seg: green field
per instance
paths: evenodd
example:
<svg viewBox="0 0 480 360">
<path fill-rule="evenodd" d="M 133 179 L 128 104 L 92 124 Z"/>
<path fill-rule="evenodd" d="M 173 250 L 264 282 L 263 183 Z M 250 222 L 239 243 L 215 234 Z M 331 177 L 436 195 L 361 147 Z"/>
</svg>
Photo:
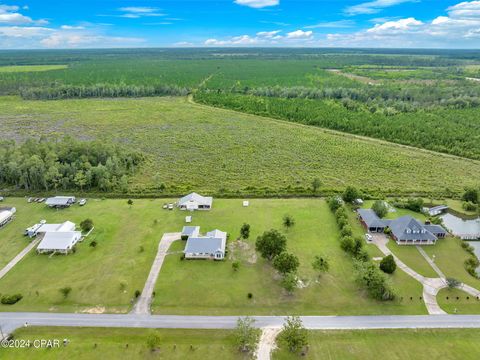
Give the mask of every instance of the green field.
<svg viewBox="0 0 480 360">
<path fill-rule="evenodd" d="M 67 69 L 69 65 L 24 65 L 20 66 L 0 66 L 0 73 L 13 73 L 34 72 L 39 72 L 55 70 L 60 70 Z"/>
<path fill-rule="evenodd" d="M 225 262 L 195 261 L 180 261 L 180 252 L 183 248 L 184 242 L 174 242 L 161 271 L 156 287 L 153 308 L 155 313 L 188 314 L 288 314 L 293 313 L 320 314 L 425 314 L 425 307 L 420 299 L 422 286 L 399 271 L 390 278 L 400 297 L 397 301 L 381 303 L 367 298 L 355 282 L 352 260 L 340 250 L 336 224 L 324 200 L 318 199 L 251 200 L 250 207 L 244 208 L 240 199 L 227 200 L 216 199 L 212 211 L 193 214 L 193 225 L 201 225 L 203 232 L 218 228 L 230 234 L 229 244 L 235 243 L 241 225 L 246 221 L 252 225 L 251 237 L 245 247 L 233 246 Z M 163 233 L 180 231 L 184 223 L 185 212 L 162 210 L 163 200 L 135 200 L 131 209 L 125 200 L 90 200 L 85 207 L 76 206 L 60 211 L 49 209 L 43 204 L 29 203 L 24 199 L 7 199 L 6 205 L 17 207 L 17 217 L 1 231 L 2 266 L 29 242 L 22 234 L 23 230 L 41 219 L 51 222 L 70 220 L 78 223 L 88 217 L 94 221 L 95 229 L 86 240 L 78 245 L 75 253 L 67 256 L 59 255 L 52 257 L 31 252 L 0 281 L 0 294 L 22 293 L 23 299 L 15 305 L 0 305 L 0 311 L 107 312 L 125 313 L 130 309 L 134 292 L 143 288 Z M 288 213 L 295 218 L 297 224 L 286 232 L 289 250 L 299 257 L 301 264 L 299 276 L 307 287 L 299 289 L 294 295 L 288 295 L 281 289 L 279 277 L 263 259 L 256 257 L 253 244 L 256 236 L 271 228 L 282 229 L 282 217 Z M 319 253 L 329 256 L 332 270 L 317 282 L 317 277 L 311 267 L 312 258 Z M 67 285 L 73 289 L 66 300 L 59 290 Z M 233 259 L 241 260 L 241 268 L 237 273 L 232 270 Z M 93 239 L 99 244 L 94 249 L 88 245 Z M 253 293 L 253 299 L 247 299 L 247 292 Z"/>
<path fill-rule="evenodd" d="M 398 291 L 398 297 L 406 300 L 390 302 L 379 302 L 368 299 L 359 289 L 354 280 L 353 264 L 350 258 L 340 249 L 335 221 L 324 200 L 300 199 L 288 200 L 253 200 L 249 208 L 242 208 L 240 200 L 217 200 L 212 212 L 195 214 L 193 224 L 198 225 L 207 231 L 216 228 L 229 231 L 231 244 L 238 236 L 241 225 L 246 222 L 251 225 L 251 238 L 241 250 L 238 246 L 230 252 L 228 261 L 223 262 L 181 261 L 179 254 L 168 255 L 155 289 L 156 296 L 152 308 L 155 313 L 168 314 L 274 314 L 278 315 L 293 314 L 355 314 L 410 313 L 421 314 L 426 312 L 423 303 L 419 298 L 422 290 L 420 284 L 401 272 L 396 272 L 391 278 L 393 285 Z M 297 290 L 294 295 L 289 295 L 280 287 L 280 280 L 269 263 L 262 259 L 253 257 L 254 241 L 256 236 L 271 228 L 282 229 L 282 217 L 288 213 L 296 219 L 296 225 L 286 232 L 288 240 L 288 250 L 300 258 L 299 278 L 308 286 Z M 330 260 L 332 270 L 317 281 L 317 276 L 310 265 L 317 254 L 325 254 Z M 232 262 L 235 258 L 241 260 L 241 269 L 237 272 L 232 271 Z M 247 297 L 248 293 L 254 294 L 252 300 Z"/>
<path fill-rule="evenodd" d="M 30 327 L 17 330 L 14 334 L 15 339 L 29 340 L 33 341 L 37 339 L 47 339 L 51 340 L 58 339 L 62 344 L 60 348 L 42 349 L 29 348 L 19 349 L 0 349 L 0 358 L 5 358 L 19 360 L 26 359 L 67 359 L 84 360 L 97 359 L 114 360 L 122 358 L 129 359 L 187 359 L 198 360 L 217 358 L 229 360 L 239 360 L 248 358 L 238 352 L 234 344 L 234 339 L 231 331 L 219 330 L 138 329 L 100 328 Z M 148 346 L 147 341 L 151 335 L 157 335 L 160 339 L 160 347 L 153 353 Z M 68 339 L 68 346 L 63 347 L 63 339 Z"/>
<path fill-rule="evenodd" d="M 143 171 L 131 184 L 130 193 L 146 195 L 159 194 L 159 184 L 166 184 L 166 193 L 180 194 L 192 190 L 234 195 L 245 194 L 264 196 L 282 194 L 311 194 L 311 182 L 316 177 L 321 178 L 323 190 L 343 190 L 346 185 L 353 185 L 371 192 L 380 192 L 393 194 L 418 192 L 422 193 L 452 191 L 461 192 L 465 185 L 476 185 L 480 167 L 480 163 L 419 150 L 285 122 L 192 104 L 184 98 L 163 98 L 47 101 L 23 101 L 15 97 L 0 97 L 0 130 L 4 138 L 21 140 L 42 135 L 50 136 L 70 134 L 81 139 L 103 139 L 133 147 L 150 155 L 150 161 L 144 166 Z"/>
<path fill-rule="evenodd" d="M 341 360 L 352 359 L 425 360 L 438 359 L 461 360 L 473 360 L 478 359 L 480 352 L 480 329 L 450 329 L 418 330 L 369 330 L 347 331 L 313 331 L 309 332 L 310 347 L 306 359 L 330 359 Z M 298 356 L 294 356 L 282 347 L 274 353 L 273 359 L 277 360 L 302 358 Z"/>
<path fill-rule="evenodd" d="M 450 314 L 480 314 L 480 300 L 458 289 L 450 289 L 446 288 L 441 290 L 437 295 L 437 300 L 439 304 L 443 310 Z"/>
<path fill-rule="evenodd" d="M 136 289 L 142 290 L 157 249 L 159 240 L 164 232 L 178 230 L 182 223 L 182 216 L 176 212 L 167 212 L 162 209 L 163 200 L 136 200 L 131 209 L 125 200 L 90 200 L 85 207 L 76 206 L 60 211 L 49 209 L 43 204 L 30 204 L 24 199 L 7 199 L 6 205 L 14 205 L 17 209 L 16 219 L 0 230 L 1 267 L 2 267 L 18 252 L 28 244 L 28 238 L 23 236 L 24 229 L 44 219 L 51 223 L 69 220 L 78 224 L 86 218 L 91 218 L 96 228 L 89 237 L 77 246 L 77 253 L 66 256 L 60 255 L 52 257 L 45 255 L 37 255 L 34 250 L 29 254 L 4 277 L 0 281 L 0 294 L 21 293 L 24 297 L 20 302 L 12 306 L 0 305 L 0 311 L 52 311 L 65 312 L 76 311 L 99 312 L 127 312 Z M 58 289 L 69 286 L 73 289 L 65 301 Z M 89 247 L 89 243 L 94 240 L 98 243 L 96 248 Z"/>
</svg>

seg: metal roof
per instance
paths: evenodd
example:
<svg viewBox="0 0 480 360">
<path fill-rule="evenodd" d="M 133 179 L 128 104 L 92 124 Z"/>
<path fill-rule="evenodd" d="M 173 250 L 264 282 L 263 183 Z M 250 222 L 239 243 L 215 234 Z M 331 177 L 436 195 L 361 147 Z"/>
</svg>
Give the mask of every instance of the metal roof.
<svg viewBox="0 0 480 360">
<path fill-rule="evenodd" d="M 383 220 L 379 218 L 375 212 L 371 209 L 358 209 L 357 211 L 360 216 L 367 226 L 369 228 L 374 227 L 379 228 L 383 228 L 387 226 Z"/>
<path fill-rule="evenodd" d="M 38 246 L 36 250 L 44 250 L 48 251 L 59 250 L 68 250 L 80 240 L 81 236 L 81 232 L 72 231 L 70 232 L 50 232 L 46 233 L 44 237 Z"/>
</svg>

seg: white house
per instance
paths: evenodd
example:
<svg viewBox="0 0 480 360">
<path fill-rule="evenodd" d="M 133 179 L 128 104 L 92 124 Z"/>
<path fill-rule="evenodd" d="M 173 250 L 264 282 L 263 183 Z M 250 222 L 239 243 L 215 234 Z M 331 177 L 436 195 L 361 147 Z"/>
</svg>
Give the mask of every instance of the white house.
<svg viewBox="0 0 480 360">
<path fill-rule="evenodd" d="M 211 197 L 204 197 L 194 192 L 181 198 L 178 202 L 178 207 L 182 210 L 210 210 L 212 206 L 213 198 Z"/>
<path fill-rule="evenodd" d="M 16 212 L 16 208 L 12 207 L 14 208 L 1 208 L 0 211 L 0 228 L 4 226 L 13 219 L 14 215 Z"/>
<path fill-rule="evenodd" d="M 68 221 L 63 222 L 65 223 L 57 224 L 47 224 L 44 219 L 38 224 L 36 224 L 30 227 L 25 230 L 25 235 L 28 235 L 30 237 L 34 237 L 38 235 L 42 235 L 48 232 L 68 232 L 75 231 L 76 226 L 74 222 Z"/>
<path fill-rule="evenodd" d="M 68 207 L 73 204 L 75 203 L 76 199 L 74 196 L 56 196 L 54 197 L 48 198 L 45 202 L 46 205 L 53 208 L 63 208 Z"/>
<path fill-rule="evenodd" d="M 66 232 L 47 232 L 40 243 L 37 248 L 37 253 L 50 253 L 55 252 L 57 253 L 68 254 L 79 240 L 81 239 L 81 232 L 77 231 L 68 231 Z"/>
<path fill-rule="evenodd" d="M 205 236 L 188 237 L 187 243 L 184 250 L 185 258 L 188 259 L 204 259 L 223 260 L 225 256 L 227 233 L 216 229 L 207 233 Z"/>
</svg>

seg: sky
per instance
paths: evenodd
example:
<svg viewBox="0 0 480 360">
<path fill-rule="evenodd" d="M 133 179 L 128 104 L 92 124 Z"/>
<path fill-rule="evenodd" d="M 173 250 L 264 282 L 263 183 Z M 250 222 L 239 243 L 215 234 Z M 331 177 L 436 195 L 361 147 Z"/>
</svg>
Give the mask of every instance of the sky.
<svg viewBox="0 0 480 360">
<path fill-rule="evenodd" d="M 361 47 L 384 48 L 451 48 L 480 49 L 480 1 L 436 0 L 273 0 L 178 0 L 174 1 L 156 0 L 18 0 L 0 1 L 0 49 L 101 48 L 142 47 Z"/>
</svg>

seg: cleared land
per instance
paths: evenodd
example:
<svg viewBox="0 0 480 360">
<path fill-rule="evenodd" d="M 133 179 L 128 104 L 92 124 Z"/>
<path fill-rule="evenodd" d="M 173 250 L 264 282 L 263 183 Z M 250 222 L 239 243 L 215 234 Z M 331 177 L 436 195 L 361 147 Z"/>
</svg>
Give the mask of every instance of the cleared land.
<svg viewBox="0 0 480 360">
<path fill-rule="evenodd" d="M 39 72 L 55 70 L 60 70 L 67 69 L 69 65 L 24 65 L 20 66 L 0 66 L 0 73 L 11 73 L 32 72 Z"/>
<path fill-rule="evenodd" d="M 231 331 L 220 330 L 182 330 L 170 329 L 166 330 L 156 329 L 83 328 L 40 327 L 21 328 L 14 333 L 15 339 L 29 340 L 42 339 L 58 339 L 62 342 L 66 338 L 70 341 L 65 348 L 62 343 L 60 348 L 46 349 L 27 348 L 23 349 L 0 349 L 0 357 L 17 360 L 38 359 L 73 359 L 77 360 L 104 359 L 118 359 L 122 358 L 135 359 L 210 359 L 215 358 L 231 360 L 236 359 L 247 359 L 237 351 L 234 342 L 234 338 Z M 158 350 L 152 352 L 149 347 L 147 341 L 153 335 L 160 337 L 160 344 Z"/>
<path fill-rule="evenodd" d="M 447 330 L 379 330 L 357 331 L 313 331 L 309 333 L 310 346 L 308 354 L 308 359 L 372 359 L 407 360 L 456 359 L 461 360 L 478 359 L 480 352 L 480 329 L 461 330 L 449 329 Z M 274 353 L 273 359 L 279 360 L 296 358 L 282 348 Z"/>
<path fill-rule="evenodd" d="M 443 310 L 450 314 L 480 314 L 480 300 L 458 289 L 449 289 L 447 288 L 440 291 L 437 296 L 437 300 L 439 304 Z"/>
<path fill-rule="evenodd" d="M 324 189 L 342 189 L 347 185 L 354 185 L 363 189 L 393 193 L 432 192 L 444 192 L 446 188 L 460 193 L 466 185 L 475 185 L 480 171 L 480 163 L 369 139 L 355 137 L 311 127 L 189 103 L 185 98 L 165 98 L 45 101 L 23 101 L 15 97 L 0 97 L 0 131 L 4 139 L 24 140 L 30 137 L 65 135 L 69 134 L 82 139 L 104 139 L 140 149 L 150 155 L 151 161 L 144 166 L 143 171 L 131 184 L 131 193 L 159 194 L 160 183 L 167 185 L 166 193 L 183 193 L 191 189 L 228 194 L 311 194 L 310 186 L 313 178 L 320 177 Z"/>
<path fill-rule="evenodd" d="M 293 314 L 384 314 L 389 313 L 404 314 L 408 313 L 425 314 L 425 309 L 421 299 L 421 286 L 401 272 L 397 272 L 391 277 L 394 287 L 398 290 L 399 300 L 392 302 L 377 302 L 366 297 L 355 283 L 352 261 L 339 247 L 338 231 L 333 217 L 324 200 L 304 199 L 283 200 L 252 200 L 249 208 L 243 208 L 241 200 L 216 200 L 212 211 L 193 214 L 193 225 L 199 225 L 205 232 L 217 227 L 230 233 L 230 250 L 227 261 L 217 262 L 180 260 L 179 252 L 168 255 L 163 265 L 155 290 L 156 295 L 152 307 L 155 314 L 207 314 L 211 315 L 232 314 L 273 314 L 278 315 Z M 254 254 L 254 241 L 258 235 L 272 228 L 284 230 L 288 239 L 288 251 L 297 255 L 300 260 L 299 277 L 306 286 L 297 290 L 294 295 L 289 295 L 280 287 L 280 279 L 269 263 Z M 325 254 L 330 260 L 331 270 L 317 281 L 317 275 L 310 265 L 317 254 Z M 233 245 L 238 237 L 240 228 L 244 222 L 251 224 L 251 235 L 249 240 Z M 285 231 L 282 226 L 282 218 L 287 212 L 297 221 L 294 227 Z M 232 268 L 232 262 L 236 259 L 241 261 L 240 269 L 235 273 Z M 171 252 L 179 251 L 185 243 L 176 242 Z M 249 300 L 248 293 L 254 296 Z"/>
</svg>

